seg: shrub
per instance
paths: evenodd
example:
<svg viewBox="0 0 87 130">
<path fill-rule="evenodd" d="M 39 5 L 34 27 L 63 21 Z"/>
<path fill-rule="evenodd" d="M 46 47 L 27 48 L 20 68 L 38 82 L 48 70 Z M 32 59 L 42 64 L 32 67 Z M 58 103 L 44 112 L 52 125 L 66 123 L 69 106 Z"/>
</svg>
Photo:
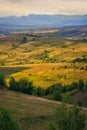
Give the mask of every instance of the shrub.
<svg viewBox="0 0 87 130">
<path fill-rule="evenodd" d="M 10 79 L 9 86 L 10 84 L 9 89 L 15 91 L 19 91 L 19 88 L 18 83 L 19 82 L 15 81 L 14 77 L 11 77 Z"/>
<path fill-rule="evenodd" d="M 35 89 L 34 94 L 34 95 L 42 97 L 43 95 L 44 97 L 45 91 L 43 88 L 39 87 Z"/>
<path fill-rule="evenodd" d="M 4 88 L 6 86 L 5 79 L 4 75 L 1 75 L 0 73 L 0 88 Z"/>
<path fill-rule="evenodd" d="M 18 130 L 18 124 L 16 120 L 13 116 L 11 112 L 8 110 L 2 107 L 0 107 L 0 130 Z"/>
<path fill-rule="evenodd" d="M 23 40 L 22 38 L 21 43 L 26 43 L 27 41 L 27 37 L 23 37 Z"/>
<path fill-rule="evenodd" d="M 85 128 L 85 122 L 86 118 L 85 118 L 84 114 L 81 113 L 79 108 L 75 107 L 76 106 L 70 107 L 66 105 L 63 104 L 59 106 L 56 111 L 55 116 L 55 120 L 54 124 L 51 123 L 49 127 L 49 130 L 84 130 Z"/>
<path fill-rule="evenodd" d="M 20 79 L 19 83 L 18 81 L 19 87 L 19 91 L 24 93 L 32 95 L 34 91 L 34 88 L 32 82 L 27 80 L 28 79 Z"/>
<path fill-rule="evenodd" d="M 83 80 L 79 80 L 78 83 L 78 90 L 83 91 L 84 87 L 84 83 Z"/>
</svg>

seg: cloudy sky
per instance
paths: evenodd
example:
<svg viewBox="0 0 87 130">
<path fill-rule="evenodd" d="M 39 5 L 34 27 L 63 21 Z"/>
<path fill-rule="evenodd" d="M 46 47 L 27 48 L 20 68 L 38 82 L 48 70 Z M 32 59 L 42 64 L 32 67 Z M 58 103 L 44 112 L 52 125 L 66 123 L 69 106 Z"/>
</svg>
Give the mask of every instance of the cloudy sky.
<svg viewBox="0 0 87 130">
<path fill-rule="evenodd" d="M 87 14 L 87 0 L 0 0 L 0 16 L 8 16 L 13 15 L 18 16 L 32 14 L 67 14 L 65 15 L 74 14 Z"/>
</svg>

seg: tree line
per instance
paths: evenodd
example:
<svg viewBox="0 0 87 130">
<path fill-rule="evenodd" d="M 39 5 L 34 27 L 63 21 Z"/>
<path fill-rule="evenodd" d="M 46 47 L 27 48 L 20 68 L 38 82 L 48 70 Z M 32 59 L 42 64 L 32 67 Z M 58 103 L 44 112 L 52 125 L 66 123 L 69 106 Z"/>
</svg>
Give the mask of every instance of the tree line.
<svg viewBox="0 0 87 130">
<path fill-rule="evenodd" d="M 27 80 L 28 79 L 21 79 L 18 81 L 15 80 L 14 77 L 11 77 L 9 82 L 9 86 L 7 87 L 4 76 L 0 75 L 0 88 L 3 89 L 8 89 L 14 91 L 23 93 L 31 95 L 35 95 L 37 96 L 44 97 L 55 100 L 60 101 L 62 100 L 62 95 L 67 93 L 68 91 L 71 95 L 78 91 L 86 91 L 87 89 L 87 84 L 84 83 L 83 80 L 79 80 L 78 82 L 75 82 L 69 85 L 63 85 L 60 83 L 53 85 L 45 89 L 44 89 L 40 87 L 34 87 L 32 82 Z M 85 130 L 85 125 L 86 127 L 85 120 L 86 122 L 86 117 L 81 111 L 79 107 L 75 106 L 70 106 L 66 104 L 64 103 L 71 103 L 70 102 L 70 98 L 68 94 L 65 98 L 64 96 L 65 102 L 58 106 L 55 112 L 55 116 L 54 114 L 55 120 L 49 123 L 48 130 Z M 3 130 L 19 130 L 19 127 L 18 122 L 15 118 L 13 114 L 7 109 L 3 107 L 0 106 L 0 129 Z"/>
<path fill-rule="evenodd" d="M 60 101 L 62 101 L 64 96 L 64 99 L 66 96 L 67 98 L 69 94 L 71 96 L 77 93 L 79 91 L 87 91 L 87 83 L 83 83 L 85 82 L 81 79 L 77 82 L 73 82 L 72 84 L 68 85 L 63 85 L 60 83 L 59 83 L 52 85 L 45 89 L 41 87 L 35 87 L 32 82 L 24 78 L 23 78 L 18 81 L 16 81 L 14 77 L 11 77 L 9 82 L 9 86 L 7 87 L 5 80 L 5 77 L 2 75 L 0 75 L 0 88 L 5 89 L 5 88 L 13 91 L 24 93 L 26 94 L 33 95 L 46 98 L 53 100 Z"/>
</svg>

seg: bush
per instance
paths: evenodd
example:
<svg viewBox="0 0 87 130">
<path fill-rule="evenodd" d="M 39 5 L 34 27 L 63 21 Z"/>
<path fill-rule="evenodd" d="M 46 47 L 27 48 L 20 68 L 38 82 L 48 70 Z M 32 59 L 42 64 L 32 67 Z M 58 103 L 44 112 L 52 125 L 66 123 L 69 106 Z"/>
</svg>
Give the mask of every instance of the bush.
<svg viewBox="0 0 87 130">
<path fill-rule="evenodd" d="M 71 102 L 71 97 L 70 93 L 64 93 L 66 94 L 62 95 L 62 100 L 65 104 L 66 103 L 70 104 Z"/>
<path fill-rule="evenodd" d="M 6 86 L 5 79 L 4 75 L 1 75 L 0 73 L 0 88 L 4 88 Z"/>
<path fill-rule="evenodd" d="M 56 111 L 55 116 L 55 120 L 54 124 L 51 123 L 49 127 L 49 130 L 84 130 L 85 128 L 85 122 L 86 118 L 85 118 L 84 114 L 81 113 L 79 108 L 75 107 L 76 106 L 70 107 L 66 105 L 63 104 L 59 106 Z"/>
<path fill-rule="evenodd" d="M 27 41 L 27 37 L 23 37 L 23 40 L 22 38 L 21 43 L 26 43 Z"/>
<path fill-rule="evenodd" d="M 35 89 L 34 94 L 35 95 L 41 97 L 43 97 L 45 94 L 45 90 L 43 88 L 39 87 Z"/>
<path fill-rule="evenodd" d="M 10 111 L 2 107 L 0 107 L 0 130 L 18 130 L 18 124 L 14 117 L 13 116 L 11 112 L 10 114 Z"/>
<path fill-rule="evenodd" d="M 19 91 L 19 88 L 17 80 L 16 82 L 13 76 L 12 78 L 11 76 L 9 84 L 9 89 L 15 91 Z"/>
<path fill-rule="evenodd" d="M 28 79 L 20 79 L 19 83 L 18 81 L 19 87 L 19 91 L 24 93 L 32 95 L 34 91 L 34 88 L 32 82 L 27 80 Z"/>
<path fill-rule="evenodd" d="M 53 100 L 60 101 L 61 101 L 61 92 L 60 91 L 56 91 L 53 95 Z"/>
<path fill-rule="evenodd" d="M 78 90 L 83 91 L 84 89 L 84 84 L 83 80 L 79 80 L 78 83 Z"/>
<path fill-rule="evenodd" d="M 21 92 L 23 93 L 32 95 L 34 92 L 34 88 L 32 82 L 27 80 L 28 79 L 20 79 L 19 81 L 15 81 L 14 77 L 11 77 L 9 84 L 9 89 L 14 91 Z"/>
</svg>

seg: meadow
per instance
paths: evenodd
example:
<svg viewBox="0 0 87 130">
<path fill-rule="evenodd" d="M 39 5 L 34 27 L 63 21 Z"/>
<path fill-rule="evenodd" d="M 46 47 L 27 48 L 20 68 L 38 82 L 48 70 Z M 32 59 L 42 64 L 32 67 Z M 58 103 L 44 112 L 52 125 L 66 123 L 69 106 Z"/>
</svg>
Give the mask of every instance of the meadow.
<svg viewBox="0 0 87 130">
<path fill-rule="evenodd" d="M 48 128 L 48 126 L 49 122 L 53 121 L 54 117 L 54 113 L 56 108 L 59 103 L 57 102 L 48 100 L 41 98 L 30 96 L 19 93 L 18 93 L 7 91 L 0 90 L 0 105 L 1 105 L 7 108 L 11 109 L 11 110 L 14 114 L 15 116 L 18 120 L 20 129 L 23 130 L 47 130 Z"/>
<path fill-rule="evenodd" d="M 73 82 L 80 80 L 78 79 L 83 79 L 85 83 L 87 80 L 87 44 L 84 40 L 68 39 L 64 39 L 62 38 L 43 36 L 47 34 L 45 34 L 38 32 L 34 33 L 36 34 L 31 34 L 23 33 L 15 34 L 12 36 L 0 39 L 0 73 L 4 74 L 6 77 L 7 82 L 9 81 L 9 77 L 13 76 L 17 80 L 18 80 L 23 77 L 28 79 L 31 81 L 33 81 L 34 86 L 39 87 L 37 86 L 43 87 L 47 87 L 53 84 L 60 83 L 65 84 L 69 84 Z M 23 41 L 24 39 L 22 38 L 26 37 L 25 40 L 27 41 Z"/>
<path fill-rule="evenodd" d="M 32 96 L 30 96 L 23 94 L 15 92 L 0 90 L 0 105 L 1 105 L 7 108 L 11 109 L 11 112 L 14 113 L 14 114 L 18 121 L 19 122 L 19 126 L 21 130 L 48 130 L 48 127 L 49 123 L 54 121 L 55 120 L 54 115 L 56 109 L 60 103 L 61 102 L 58 102 L 41 98 Z M 83 110 L 82 110 L 85 114 L 86 116 L 87 112 L 87 108 L 83 108 Z"/>
<path fill-rule="evenodd" d="M 56 34 L 56 30 L 54 30 L 49 32 L 47 31 L 35 31 L 34 33 L 28 32 L 14 33 L 9 36 L 1 37 L 0 38 L 0 74 L 4 75 L 6 81 L 8 87 L 11 77 L 14 77 L 17 82 L 21 79 L 25 79 L 33 82 L 34 87 L 41 87 L 46 89 L 50 86 L 55 84 L 62 83 L 63 87 L 65 85 L 70 85 L 71 83 L 78 82 L 81 78 L 85 84 L 87 81 L 87 40 L 81 39 L 71 38 L 73 39 L 67 39 L 55 37 L 53 37 L 52 33 L 55 32 Z M 3 88 L 7 90 L 1 90 L 0 88 L 0 105 L 4 106 L 5 107 L 11 109 L 12 112 L 18 120 L 20 129 L 23 130 L 48 130 L 48 128 L 49 122 L 53 122 L 55 119 L 54 115 L 56 107 L 61 103 L 57 101 L 54 101 L 38 97 L 37 97 L 26 95 L 20 92 L 14 92 L 10 91 L 5 88 Z M 75 93 L 71 96 L 71 100 L 77 103 L 77 101 L 81 101 L 83 106 L 87 107 L 86 98 L 87 100 L 87 91 L 79 91 L 78 89 L 77 93 Z M 84 108 L 83 107 L 83 112 L 87 115 L 87 108 Z M 86 124 L 86 129 L 87 127 L 87 122 Z"/>
<path fill-rule="evenodd" d="M 6 80 L 8 83 L 11 76 L 15 78 L 17 81 L 21 79 L 21 78 L 25 78 L 33 82 L 34 86 L 38 87 L 38 86 L 42 87 L 46 87 L 45 88 L 50 86 L 50 85 L 58 83 L 62 83 L 63 85 L 66 84 L 71 84 L 71 83 L 79 80 L 82 79 L 86 82 L 87 80 L 87 74 L 86 70 L 82 69 L 79 69 L 78 66 L 79 66 L 77 63 L 77 70 L 75 65 L 75 68 L 67 63 L 68 64 L 64 63 L 45 63 L 43 64 L 36 64 L 22 65 L 18 66 L 20 65 L 12 66 L 0 67 L 0 72 L 5 75 L 6 79 Z"/>
</svg>

